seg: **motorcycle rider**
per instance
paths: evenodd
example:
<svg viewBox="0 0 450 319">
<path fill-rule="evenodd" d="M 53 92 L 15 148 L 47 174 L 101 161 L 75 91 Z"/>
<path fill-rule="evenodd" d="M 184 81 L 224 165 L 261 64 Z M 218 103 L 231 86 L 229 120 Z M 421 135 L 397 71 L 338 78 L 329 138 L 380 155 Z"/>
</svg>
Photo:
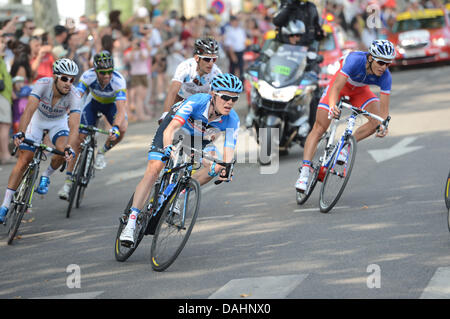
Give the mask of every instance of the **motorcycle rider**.
<svg viewBox="0 0 450 319">
<path fill-rule="evenodd" d="M 308 47 L 304 46 L 304 39 L 306 32 L 305 24 L 300 20 L 289 21 L 288 25 L 281 28 L 281 32 L 278 33 L 275 40 L 270 45 L 268 49 L 264 52 L 265 56 L 261 60 L 266 63 L 277 50 L 280 45 L 285 44 L 296 45 L 301 46 L 300 50 L 308 51 Z M 312 72 L 314 76 L 318 76 L 320 59 L 318 59 L 318 55 L 314 52 L 308 52 L 307 65 L 304 72 Z M 308 133 L 314 121 L 317 108 L 317 102 L 313 98 L 310 105 L 309 116 L 310 118 L 309 123 L 309 127 L 302 129 L 305 131 L 304 134 Z M 246 118 L 246 126 L 247 128 L 251 127 L 256 116 L 254 108 L 251 106 Z M 292 123 L 297 119 L 291 119 Z"/>
</svg>

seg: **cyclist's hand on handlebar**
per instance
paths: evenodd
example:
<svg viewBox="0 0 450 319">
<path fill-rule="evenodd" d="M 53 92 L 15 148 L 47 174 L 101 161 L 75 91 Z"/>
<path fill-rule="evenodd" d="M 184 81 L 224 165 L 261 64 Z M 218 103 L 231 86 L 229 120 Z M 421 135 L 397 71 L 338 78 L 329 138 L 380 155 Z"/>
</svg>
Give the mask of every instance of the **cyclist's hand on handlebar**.
<svg viewBox="0 0 450 319">
<path fill-rule="evenodd" d="M 119 138 L 120 136 L 120 134 L 119 127 L 115 125 L 115 126 L 112 127 L 109 132 L 109 135 L 112 140 L 115 140 Z"/>
<path fill-rule="evenodd" d="M 381 138 L 385 137 L 388 133 L 388 128 L 383 125 L 380 125 L 376 132 L 376 137 L 380 137 Z"/>
<path fill-rule="evenodd" d="M 25 133 L 21 132 L 16 133 L 13 137 L 14 139 L 14 143 L 16 147 L 19 147 L 22 142 L 23 141 L 25 137 Z"/>
<path fill-rule="evenodd" d="M 164 157 L 170 158 L 172 153 L 173 147 L 173 145 L 169 145 L 165 147 L 164 150 Z"/>
<path fill-rule="evenodd" d="M 76 156 L 75 152 L 70 145 L 66 145 L 65 149 L 64 150 L 65 156 L 65 160 L 68 162 L 72 160 L 72 159 L 75 158 L 75 154 Z"/>
<path fill-rule="evenodd" d="M 338 119 L 340 116 L 341 111 L 340 110 L 336 105 L 331 107 L 330 108 L 328 116 L 328 119 L 333 119 L 331 118 Z"/>
</svg>

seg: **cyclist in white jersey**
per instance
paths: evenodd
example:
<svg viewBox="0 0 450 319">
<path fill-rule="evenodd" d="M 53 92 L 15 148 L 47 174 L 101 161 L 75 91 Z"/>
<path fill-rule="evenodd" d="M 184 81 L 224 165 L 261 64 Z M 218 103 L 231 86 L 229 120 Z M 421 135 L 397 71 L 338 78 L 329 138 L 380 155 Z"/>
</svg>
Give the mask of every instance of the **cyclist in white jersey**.
<svg viewBox="0 0 450 319">
<path fill-rule="evenodd" d="M 126 91 L 126 81 L 120 73 L 114 70 L 114 62 L 111 54 L 107 51 L 102 51 L 94 56 L 94 68 L 85 71 L 81 77 L 77 88 L 82 96 L 90 91 L 92 98 L 84 108 L 81 115 L 81 124 L 92 126 L 96 125 L 98 119 L 97 114 L 101 112 L 112 126 L 110 134 L 105 143 L 98 151 L 95 160 L 94 167 L 100 170 L 106 167 L 105 153 L 120 142 L 123 138 L 126 132 L 128 125 L 128 121 L 126 111 L 127 96 Z M 64 185 L 58 193 L 59 197 L 64 200 L 68 199 L 72 181 L 71 175 L 76 161 L 74 161 L 68 164 L 66 179 Z M 79 129 L 79 139 L 76 145 L 76 152 L 79 153 L 80 146 L 87 134 L 87 130 Z"/>
<path fill-rule="evenodd" d="M 14 144 L 19 147 L 19 155 L 18 160 L 9 177 L 8 185 L 0 211 L 0 223 L 2 223 L 9 209 L 12 198 L 28 165 L 34 156 L 34 148 L 21 142 L 26 138 L 41 144 L 44 130 L 48 130 L 50 139 L 57 149 L 66 153 L 65 157 L 54 155 L 48 168 L 42 175 L 37 190 L 38 194 L 47 194 L 51 174 L 62 165 L 64 160 L 71 161 L 75 154 L 71 146 L 75 144 L 78 138 L 78 130 L 80 119 L 81 98 L 77 90 L 72 84 L 79 71 L 77 64 L 72 60 L 64 58 L 53 62 L 53 77 L 39 79 L 34 86 L 28 101 L 27 107 L 21 117 L 19 127 L 19 132 L 14 137 Z"/>
<path fill-rule="evenodd" d="M 164 105 L 163 113 L 159 121 L 160 124 L 174 104 L 195 94 L 200 93 L 210 93 L 211 90 L 210 85 L 212 81 L 218 74 L 222 74 L 222 72 L 215 63 L 217 59 L 219 47 L 217 41 L 211 38 L 203 38 L 195 40 L 194 51 L 194 57 L 186 60 L 178 65 L 177 67 L 165 100 Z"/>
</svg>

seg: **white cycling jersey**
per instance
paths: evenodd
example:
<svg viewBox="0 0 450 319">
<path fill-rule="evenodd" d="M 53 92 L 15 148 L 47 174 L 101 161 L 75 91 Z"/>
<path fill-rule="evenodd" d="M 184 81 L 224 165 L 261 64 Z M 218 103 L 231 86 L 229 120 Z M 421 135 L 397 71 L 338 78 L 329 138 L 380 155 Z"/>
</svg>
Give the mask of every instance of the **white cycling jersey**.
<svg viewBox="0 0 450 319">
<path fill-rule="evenodd" d="M 200 77 L 197 71 L 197 63 L 194 58 L 190 58 L 180 63 L 176 69 L 175 73 L 171 81 L 177 81 L 182 83 L 180 90 L 178 93 L 179 96 L 185 99 L 195 94 L 200 93 L 210 93 L 210 85 L 212 81 L 218 74 L 222 74 L 222 72 L 217 65 L 214 65 L 210 73 L 204 75 Z"/>
<path fill-rule="evenodd" d="M 52 107 L 53 93 L 53 83 L 54 79 L 50 77 L 39 79 L 34 85 L 30 95 L 36 97 L 39 101 L 37 112 L 35 112 L 37 119 L 45 121 L 54 121 L 62 119 L 67 119 L 67 113 L 77 112 L 81 113 L 81 98 L 79 92 L 72 85 L 71 90 L 68 94 L 63 96 Z"/>
</svg>

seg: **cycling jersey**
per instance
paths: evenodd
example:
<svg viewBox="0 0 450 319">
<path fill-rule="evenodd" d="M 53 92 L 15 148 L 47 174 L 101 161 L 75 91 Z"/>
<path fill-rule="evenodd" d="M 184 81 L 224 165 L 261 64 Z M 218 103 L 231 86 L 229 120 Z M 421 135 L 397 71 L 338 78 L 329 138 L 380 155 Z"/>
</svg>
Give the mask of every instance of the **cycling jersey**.
<svg viewBox="0 0 450 319">
<path fill-rule="evenodd" d="M 114 70 L 110 83 L 106 87 L 102 89 L 98 81 L 96 72 L 94 68 L 92 68 L 84 72 L 80 79 L 77 89 L 84 94 L 88 90 L 89 90 L 94 100 L 100 103 L 105 104 L 110 104 L 120 100 L 127 100 L 126 95 L 126 81 L 122 75 L 118 72 Z"/>
<path fill-rule="evenodd" d="M 382 94 L 390 94 L 391 90 L 392 78 L 388 68 L 380 77 L 373 74 L 367 74 L 366 68 L 367 56 L 367 52 L 362 52 L 358 51 L 356 52 L 351 52 L 344 57 L 339 72 L 348 78 L 347 84 L 345 85 L 356 87 L 361 87 L 367 85 L 376 85 L 380 87 Z"/>
<path fill-rule="evenodd" d="M 204 93 L 200 93 L 191 96 L 185 100 L 174 105 L 172 109 L 171 116 L 167 116 L 161 124 L 156 133 L 149 154 L 149 160 L 161 160 L 163 150 L 163 133 L 165 129 L 172 120 L 176 120 L 183 124 L 182 130 L 191 136 L 202 136 L 203 147 L 210 143 L 221 132 L 225 131 L 225 136 L 224 147 L 235 148 L 240 124 L 239 117 L 237 113 L 232 109 L 229 115 L 222 116 L 215 120 L 210 122 L 208 120 L 208 113 L 212 96 Z"/>
<path fill-rule="evenodd" d="M 177 81 L 182 83 L 180 90 L 178 93 L 179 96 L 185 99 L 194 94 L 201 93 L 210 93 L 210 84 L 215 77 L 219 74 L 222 74 L 221 70 L 214 64 L 212 69 L 210 73 L 202 76 L 199 76 L 197 72 L 197 67 L 198 65 L 194 58 L 190 58 L 180 63 L 176 69 L 175 73 L 171 81 Z"/>
<path fill-rule="evenodd" d="M 339 99 L 343 96 L 349 96 L 351 105 L 363 109 L 372 102 L 379 101 L 379 98 L 370 90 L 369 85 L 375 85 L 379 86 L 381 90 L 381 94 L 389 95 L 391 92 L 392 78 L 388 68 L 380 77 L 373 74 L 367 74 L 366 66 L 367 58 L 367 52 L 355 51 L 357 52 L 351 52 L 342 58 L 340 68 L 333 77 L 323 94 L 319 103 L 318 108 L 324 109 L 329 111 L 329 96 L 330 90 L 338 74 L 342 74 L 347 77 L 347 81 L 340 93 L 338 99 Z"/>
<path fill-rule="evenodd" d="M 67 112 L 81 112 L 81 98 L 77 90 L 72 85 L 71 90 L 68 94 L 63 96 L 52 107 L 53 93 L 53 83 L 54 79 L 51 77 L 39 79 L 33 86 L 32 92 L 29 94 L 40 100 L 37 108 L 39 116 L 38 114 L 37 120 L 50 121 L 62 119 L 66 119 Z"/>
</svg>

